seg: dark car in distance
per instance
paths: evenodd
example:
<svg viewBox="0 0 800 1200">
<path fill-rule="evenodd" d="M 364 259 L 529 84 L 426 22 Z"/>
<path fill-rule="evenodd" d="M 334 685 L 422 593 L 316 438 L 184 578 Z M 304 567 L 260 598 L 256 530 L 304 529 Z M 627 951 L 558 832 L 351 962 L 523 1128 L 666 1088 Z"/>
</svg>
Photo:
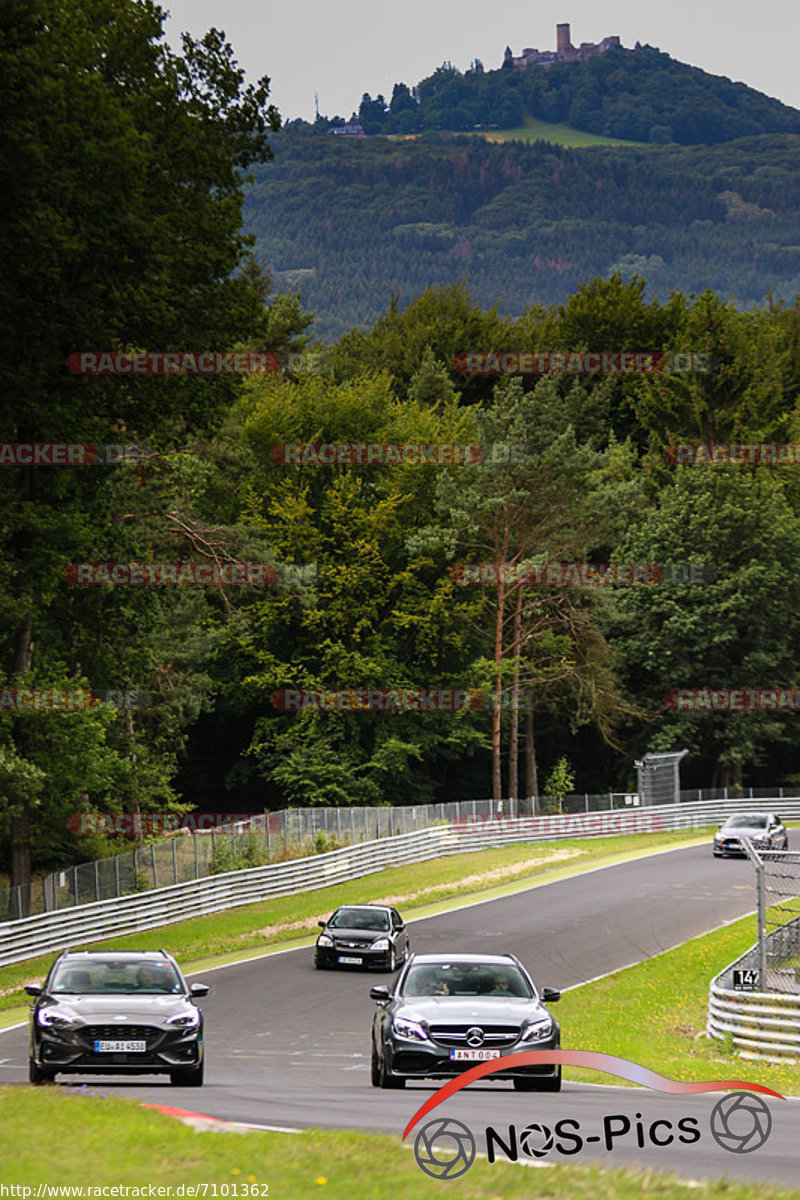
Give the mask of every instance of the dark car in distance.
<svg viewBox="0 0 800 1200">
<path fill-rule="evenodd" d="M 407 1079 L 449 1079 L 479 1063 L 535 1049 L 557 1049 L 560 1045 L 560 1027 L 545 1006 L 560 999 L 560 992 L 549 987 L 539 991 L 522 963 L 513 954 L 458 954 L 450 955 L 413 955 L 395 982 L 394 988 L 372 987 L 370 995 L 377 1003 L 373 1021 L 371 1047 L 371 1083 L 378 1088 L 403 1088 Z M 490 1078 L 512 1080 L 516 1090 L 560 1091 L 561 1065 L 544 1064 L 535 1066 L 516 1066 L 493 1074 Z"/>
<path fill-rule="evenodd" d="M 132 952 L 110 950 L 102 952 L 66 951 L 55 960 L 43 986 L 27 985 L 25 991 L 35 998 L 31 1006 L 29 1078 L 34 1085 L 52 1081 L 57 1074 L 169 1074 L 172 1085 L 201 1086 L 203 1082 L 203 1017 L 193 1000 L 210 992 L 206 984 L 186 982 L 173 958 L 164 951 Z"/>
<path fill-rule="evenodd" d="M 333 967 L 375 967 L 393 972 L 400 964 L 405 962 L 409 953 L 409 940 L 405 925 L 399 913 L 392 906 L 374 904 L 340 906 L 328 920 L 318 922 L 322 929 L 318 937 L 315 949 L 314 962 L 317 969 Z"/>
<path fill-rule="evenodd" d="M 713 853 L 715 857 L 731 855 L 746 855 L 741 839 L 748 838 L 756 850 L 788 849 L 788 832 L 778 816 L 773 813 L 739 813 L 729 817 L 714 836 Z"/>
</svg>

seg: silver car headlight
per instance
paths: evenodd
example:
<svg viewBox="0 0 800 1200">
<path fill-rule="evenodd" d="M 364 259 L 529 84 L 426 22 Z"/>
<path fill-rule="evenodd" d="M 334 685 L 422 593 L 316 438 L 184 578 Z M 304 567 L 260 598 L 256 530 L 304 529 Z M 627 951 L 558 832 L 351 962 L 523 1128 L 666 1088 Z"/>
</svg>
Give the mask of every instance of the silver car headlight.
<svg viewBox="0 0 800 1200">
<path fill-rule="evenodd" d="M 553 1018 L 547 1017 L 531 1023 L 524 1030 L 520 1040 L 523 1042 L 529 1042 L 541 1040 L 547 1037 L 552 1033 L 554 1026 Z"/>
<path fill-rule="evenodd" d="M 44 1027 L 51 1027 L 57 1029 L 64 1029 L 70 1026 L 74 1023 L 73 1019 L 64 1015 L 53 1008 L 42 1008 L 38 1010 L 37 1017 L 38 1023 Z"/>
<path fill-rule="evenodd" d="M 397 1017 L 393 1021 L 393 1031 L 400 1038 L 411 1041 L 424 1041 L 429 1040 L 428 1033 L 420 1023 Z"/>
<path fill-rule="evenodd" d="M 390 946 L 390 940 L 386 937 L 382 937 L 373 942 L 371 947 L 373 950 L 380 951 L 389 950 Z"/>
<path fill-rule="evenodd" d="M 199 1026 L 200 1016 L 199 1010 L 194 1009 L 190 1011 L 166 1018 L 166 1023 L 172 1025 L 187 1028 Z"/>
<path fill-rule="evenodd" d="M 334 944 L 333 939 L 329 936 L 323 933 L 319 936 L 317 941 L 317 945 L 323 947 L 332 947 Z"/>
</svg>

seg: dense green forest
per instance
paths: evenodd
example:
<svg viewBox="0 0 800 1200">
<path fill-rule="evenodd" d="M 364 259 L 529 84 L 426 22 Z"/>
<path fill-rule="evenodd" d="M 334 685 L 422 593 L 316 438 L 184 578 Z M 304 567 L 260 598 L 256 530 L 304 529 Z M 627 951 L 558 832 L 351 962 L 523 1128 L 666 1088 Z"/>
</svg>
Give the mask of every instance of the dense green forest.
<svg viewBox="0 0 800 1200">
<path fill-rule="evenodd" d="M 604 148 L 570 149 L 545 143 L 494 145 L 475 138 L 426 134 L 433 142 L 337 138 L 323 132 L 291 128 L 274 139 L 275 161 L 256 171 L 244 203 L 245 228 L 256 237 L 256 255 L 274 273 L 276 290 L 300 294 L 304 305 L 316 313 L 315 334 L 329 342 L 355 325 L 367 327 L 396 299 L 405 305 L 428 286 L 464 279 L 480 303 L 516 317 L 531 305 L 563 302 L 587 277 L 638 274 L 646 279 L 649 296 L 666 302 L 672 289 L 698 293 L 709 287 L 743 307 L 760 305 L 769 293 L 790 300 L 800 288 L 800 136 L 762 135 L 714 147 Z"/>
<path fill-rule="evenodd" d="M 3 162 L 3 264 L 2 445 L 127 443 L 137 453 L 87 465 L 1 465 L 0 851 L 15 883 L 31 871 L 101 854 L 110 842 L 72 834 L 73 813 L 280 809 L 288 804 L 360 805 L 537 793 L 564 758 L 580 791 L 625 790 L 633 781 L 633 759 L 647 749 L 688 748 L 684 784 L 790 783 L 796 777 L 800 730 L 796 712 L 678 712 L 664 700 L 674 688 L 795 688 L 800 686 L 800 483 L 793 467 L 673 465 L 669 448 L 675 441 L 800 442 L 800 309 L 776 299 L 742 312 L 721 287 L 652 296 L 632 259 L 610 276 L 595 263 L 598 203 L 611 238 L 620 212 L 633 229 L 646 210 L 702 263 L 703 247 L 721 238 L 717 272 L 738 241 L 753 297 L 788 273 L 780 243 L 792 236 L 791 137 L 756 138 L 707 151 L 579 155 L 544 147 L 332 146 L 326 135 L 279 134 L 266 78 L 248 87 L 220 33 L 186 43 L 181 56 L 165 48 L 160 10 L 131 0 L 21 0 L 7 9 L 0 53 L 10 153 Z M 393 252 L 385 251 L 385 281 L 396 271 L 407 296 L 303 360 L 320 328 L 308 306 L 273 284 L 241 229 L 246 169 L 258 171 L 249 211 L 274 178 L 288 191 L 281 217 L 302 264 L 313 250 L 310 225 L 335 248 L 357 284 L 368 228 L 380 243 L 382 209 L 392 204 Z M 464 377 L 454 359 L 470 349 L 533 351 L 687 351 L 708 355 L 709 371 L 649 375 Z M 437 267 L 437 238 L 504 234 L 506 263 L 551 252 L 571 223 L 575 237 L 562 276 L 564 300 L 519 286 L 512 304 L 486 277 L 463 285 Z M 271 351 L 287 366 L 268 375 L 73 374 L 66 359 L 87 351 Z M 286 465 L 281 444 L 332 443 L 523 446 L 525 453 L 465 464 Z M 274 565 L 274 583 L 267 587 L 75 584 L 75 563 Z M 476 689 L 485 703 L 452 711 L 290 711 L 274 697 L 284 690 Z M 524 574 L 546 562 L 696 564 L 701 583 L 669 569 L 657 586 L 525 585 Z M 12 696 L 32 691 L 136 692 L 147 704 L 103 702 L 71 710 L 15 707 Z M 471 563 L 512 564 L 520 578 L 467 587 L 461 567 Z M 401 277 L 405 254 L 429 268 L 434 288 Z M 532 209 L 550 233 L 529 232 Z"/>
<path fill-rule="evenodd" d="M 414 87 L 396 83 L 389 101 L 364 93 L 356 116 L 367 134 L 390 133 L 408 134 L 428 130 L 466 131 L 476 128 L 512 128 L 522 125 L 526 114 L 548 122 L 564 122 L 587 132 L 641 142 L 709 145 L 766 133 L 800 134 L 800 112 L 751 88 L 677 61 L 653 47 L 645 46 L 632 51 L 616 47 L 583 62 L 542 65 L 486 71 L 476 65 L 464 74 L 447 62 Z"/>
</svg>

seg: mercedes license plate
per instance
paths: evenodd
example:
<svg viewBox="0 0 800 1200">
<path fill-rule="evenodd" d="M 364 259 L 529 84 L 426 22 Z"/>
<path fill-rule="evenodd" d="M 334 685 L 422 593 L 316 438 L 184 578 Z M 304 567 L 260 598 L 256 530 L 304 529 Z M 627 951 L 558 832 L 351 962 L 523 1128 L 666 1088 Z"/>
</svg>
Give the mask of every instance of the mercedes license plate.
<svg viewBox="0 0 800 1200">
<path fill-rule="evenodd" d="M 491 1060 L 500 1057 L 500 1049 L 459 1049 L 450 1049 L 450 1059 L 456 1061 L 468 1061 L 479 1062 Z"/>
<path fill-rule="evenodd" d="M 94 1053 L 116 1053 L 120 1052 L 141 1053 L 146 1052 L 146 1042 L 143 1040 L 136 1041 L 132 1040 L 96 1040 L 94 1043 Z"/>
</svg>

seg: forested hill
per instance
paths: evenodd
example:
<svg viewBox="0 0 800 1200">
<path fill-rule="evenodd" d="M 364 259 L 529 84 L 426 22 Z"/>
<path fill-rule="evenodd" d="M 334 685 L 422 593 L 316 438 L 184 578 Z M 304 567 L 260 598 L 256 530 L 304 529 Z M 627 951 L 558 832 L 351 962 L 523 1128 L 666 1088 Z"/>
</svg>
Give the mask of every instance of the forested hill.
<svg viewBox="0 0 800 1200">
<path fill-rule="evenodd" d="M 691 144 L 712 144 L 768 133 L 800 133 L 800 112 L 749 87 L 680 62 L 647 45 L 636 50 L 614 49 L 580 63 L 555 63 L 546 67 L 534 64 L 523 69 L 507 67 L 491 71 L 472 70 L 463 74 L 447 63 L 412 89 L 396 83 L 389 102 L 364 94 L 358 116 L 367 133 L 409 133 L 430 129 L 461 131 L 490 126 L 503 129 L 521 126 L 527 115 L 549 122 L 564 122 L 590 133 L 643 142 Z"/>
<path fill-rule="evenodd" d="M 428 133 L 418 140 L 336 137 L 320 130 L 292 128 L 274 138 L 275 161 L 258 169 L 246 194 L 245 225 L 256 237 L 256 256 L 272 270 L 277 291 L 300 291 L 304 305 L 318 314 L 314 332 L 328 341 L 355 325 L 370 326 L 387 308 L 393 294 L 404 306 L 428 286 L 465 278 L 476 300 L 514 317 L 534 303 L 561 302 L 585 280 L 619 271 L 624 279 L 637 272 L 647 280 L 649 295 L 666 299 L 672 289 L 698 293 L 708 286 L 745 308 L 762 302 L 767 292 L 790 299 L 800 290 L 800 247 L 797 234 L 800 205 L 800 136 L 764 135 L 711 147 L 656 146 L 573 150 L 543 142 L 492 144 L 476 137 Z"/>
</svg>

